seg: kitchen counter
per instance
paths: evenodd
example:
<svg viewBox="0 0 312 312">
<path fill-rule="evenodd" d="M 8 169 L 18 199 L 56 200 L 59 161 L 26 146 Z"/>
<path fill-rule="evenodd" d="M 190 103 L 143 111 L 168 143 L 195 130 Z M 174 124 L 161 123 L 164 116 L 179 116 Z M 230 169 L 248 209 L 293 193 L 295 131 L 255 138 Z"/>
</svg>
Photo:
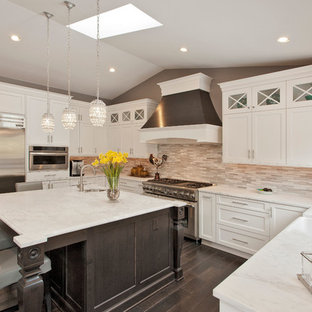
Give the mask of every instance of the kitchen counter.
<svg viewBox="0 0 312 312">
<path fill-rule="evenodd" d="M 67 188 L 62 189 L 45 190 L 15 193 L 0 194 L 0 219 L 4 221 L 9 227 L 19 234 L 19 236 L 14 237 L 14 241 L 18 246 L 22 248 L 47 241 L 47 238 L 112 222 L 144 214 L 175 206 L 179 207 L 185 204 L 180 201 L 170 201 L 137 194 L 128 192 L 122 191 L 119 199 L 115 202 L 108 200 L 105 192 L 81 192 Z"/>
<path fill-rule="evenodd" d="M 208 193 L 218 194 L 223 195 L 240 197 L 248 199 L 257 200 L 265 202 L 275 203 L 289 205 L 299 206 L 305 208 L 312 208 L 312 197 L 298 195 L 298 194 L 278 192 L 269 195 L 265 194 L 260 194 L 255 190 L 251 190 L 233 187 L 225 185 L 218 185 L 216 186 L 208 187 L 199 189 L 199 192 Z"/>
<path fill-rule="evenodd" d="M 228 311 L 235 312 L 237 311 L 278 312 L 294 311 L 299 312 L 307 312 L 312 310 L 312 295 L 297 278 L 296 274 L 301 272 L 301 257 L 300 252 L 305 251 L 312 251 L 312 218 L 300 217 L 291 224 L 266 245 L 219 285 L 213 291 L 214 296 L 220 299 L 220 311 L 224 312 Z"/>
</svg>

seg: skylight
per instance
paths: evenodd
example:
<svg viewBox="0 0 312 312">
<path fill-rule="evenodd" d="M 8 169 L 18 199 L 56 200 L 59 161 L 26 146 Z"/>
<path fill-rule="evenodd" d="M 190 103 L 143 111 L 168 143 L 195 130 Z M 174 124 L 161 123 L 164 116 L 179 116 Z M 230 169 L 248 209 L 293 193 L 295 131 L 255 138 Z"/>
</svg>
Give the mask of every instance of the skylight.
<svg viewBox="0 0 312 312">
<path fill-rule="evenodd" d="M 128 4 L 106 12 L 100 14 L 100 39 L 119 35 L 146 29 L 162 26 L 163 25 L 133 5 L 132 4 Z M 97 17 L 96 15 L 89 18 L 70 24 L 71 28 L 92 38 L 96 39 L 96 23 Z"/>
</svg>

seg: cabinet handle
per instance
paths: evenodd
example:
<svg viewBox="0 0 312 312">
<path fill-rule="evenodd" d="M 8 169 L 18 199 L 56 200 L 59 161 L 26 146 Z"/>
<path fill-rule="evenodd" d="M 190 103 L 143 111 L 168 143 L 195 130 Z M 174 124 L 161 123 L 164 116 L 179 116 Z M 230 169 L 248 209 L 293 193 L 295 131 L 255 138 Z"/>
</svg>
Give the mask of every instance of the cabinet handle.
<svg viewBox="0 0 312 312">
<path fill-rule="evenodd" d="M 272 217 L 272 207 L 270 207 L 269 213 L 269 217 L 273 218 Z"/>
<path fill-rule="evenodd" d="M 83 153 L 83 147 L 81 147 L 81 153 Z"/>
<path fill-rule="evenodd" d="M 244 222 L 248 222 L 248 220 L 243 219 L 235 217 L 232 217 L 232 219 Z"/>
<path fill-rule="evenodd" d="M 51 134 L 51 143 L 53 143 L 53 136 Z"/>
<path fill-rule="evenodd" d="M 244 205 L 248 206 L 248 203 L 241 202 L 237 201 L 232 201 L 233 204 L 237 204 Z"/>
<path fill-rule="evenodd" d="M 244 241 L 238 239 L 232 238 L 233 241 L 235 241 L 248 245 L 248 242 Z"/>
<path fill-rule="evenodd" d="M 250 150 L 248 150 L 248 159 L 250 159 Z"/>
<path fill-rule="evenodd" d="M 254 160 L 255 153 L 253 149 L 252 152 L 252 157 Z"/>
<path fill-rule="evenodd" d="M 97 153 L 97 149 L 95 147 L 94 149 L 95 153 Z"/>
</svg>

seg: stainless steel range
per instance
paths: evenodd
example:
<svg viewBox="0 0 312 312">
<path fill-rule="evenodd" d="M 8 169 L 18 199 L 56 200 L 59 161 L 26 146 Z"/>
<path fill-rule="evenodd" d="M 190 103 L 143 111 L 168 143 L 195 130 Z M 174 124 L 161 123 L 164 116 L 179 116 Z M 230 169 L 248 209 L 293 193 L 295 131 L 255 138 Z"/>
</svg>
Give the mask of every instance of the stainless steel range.
<svg viewBox="0 0 312 312">
<path fill-rule="evenodd" d="M 184 236 L 193 239 L 198 243 L 200 243 L 199 235 L 198 222 L 198 201 L 199 195 L 198 188 L 213 186 L 214 184 L 210 183 L 206 183 L 193 181 L 163 178 L 158 180 L 149 180 L 143 183 L 143 189 L 145 193 L 151 194 L 154 196 L 162 196 L 168 198 L 180 199 L 184 201 L 188 204 L 185 207 L 185 219 L 183 220 L 184 230 Z"/>
</svg>

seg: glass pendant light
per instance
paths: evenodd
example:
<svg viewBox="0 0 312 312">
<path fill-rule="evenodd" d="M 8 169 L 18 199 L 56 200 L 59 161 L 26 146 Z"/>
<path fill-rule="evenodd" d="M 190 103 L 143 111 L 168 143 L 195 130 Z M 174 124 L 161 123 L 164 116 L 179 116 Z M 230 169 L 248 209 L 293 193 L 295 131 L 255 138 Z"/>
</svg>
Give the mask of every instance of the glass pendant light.
<svg viewBox="0 0 312 312">
<path fill-rule="evenodd" d="M 54 116 L 51 114 L 50 109 L 50 18 L 54 17 L 53 16 L 53 15 L 47 12 L 44 12 L 45 17 L 46 15 L 47 21 L 47 112 L 42 116 L 41 125 L 43 131 L 50 134 L 54 132 L 55 127 L 55 123 Z"/>
<path fill-rule="evenodd" d="M 103 126 L 106 120 L 106 105 L 103 101 L 99 99 L 100 77 L 100 46 L 99 29 L 100 9 L 99 4 L 99 0 L 97 0 L 97 60 L 96 64 L 97 78 L 97 98 L 90 103 L 89 113 L 89 117 L 91 122 L 93 126 L 99 127 Z"/>
<path fill-rule="evenodd" d="M 67 75 L 68 81 L 67 79 L 68 91 L 68 105 L 64 110 L 62 116 L 62 123 L 64 128 L 70 130 L 74 129 L 76 125 L 77 121 L 77 116 L 76 111 L 72 108 L 71 107 L 71 80 L 70 82 L 71 76 L 71 44 L 70 46 L 71 40 L 71 29 L 69 25 L 70 25 L 70 10 L 76 5 L 68 1 L 64 1 L 64 3 L 67 7 L 68 9 L 67 38 Z"/>
</svg>

